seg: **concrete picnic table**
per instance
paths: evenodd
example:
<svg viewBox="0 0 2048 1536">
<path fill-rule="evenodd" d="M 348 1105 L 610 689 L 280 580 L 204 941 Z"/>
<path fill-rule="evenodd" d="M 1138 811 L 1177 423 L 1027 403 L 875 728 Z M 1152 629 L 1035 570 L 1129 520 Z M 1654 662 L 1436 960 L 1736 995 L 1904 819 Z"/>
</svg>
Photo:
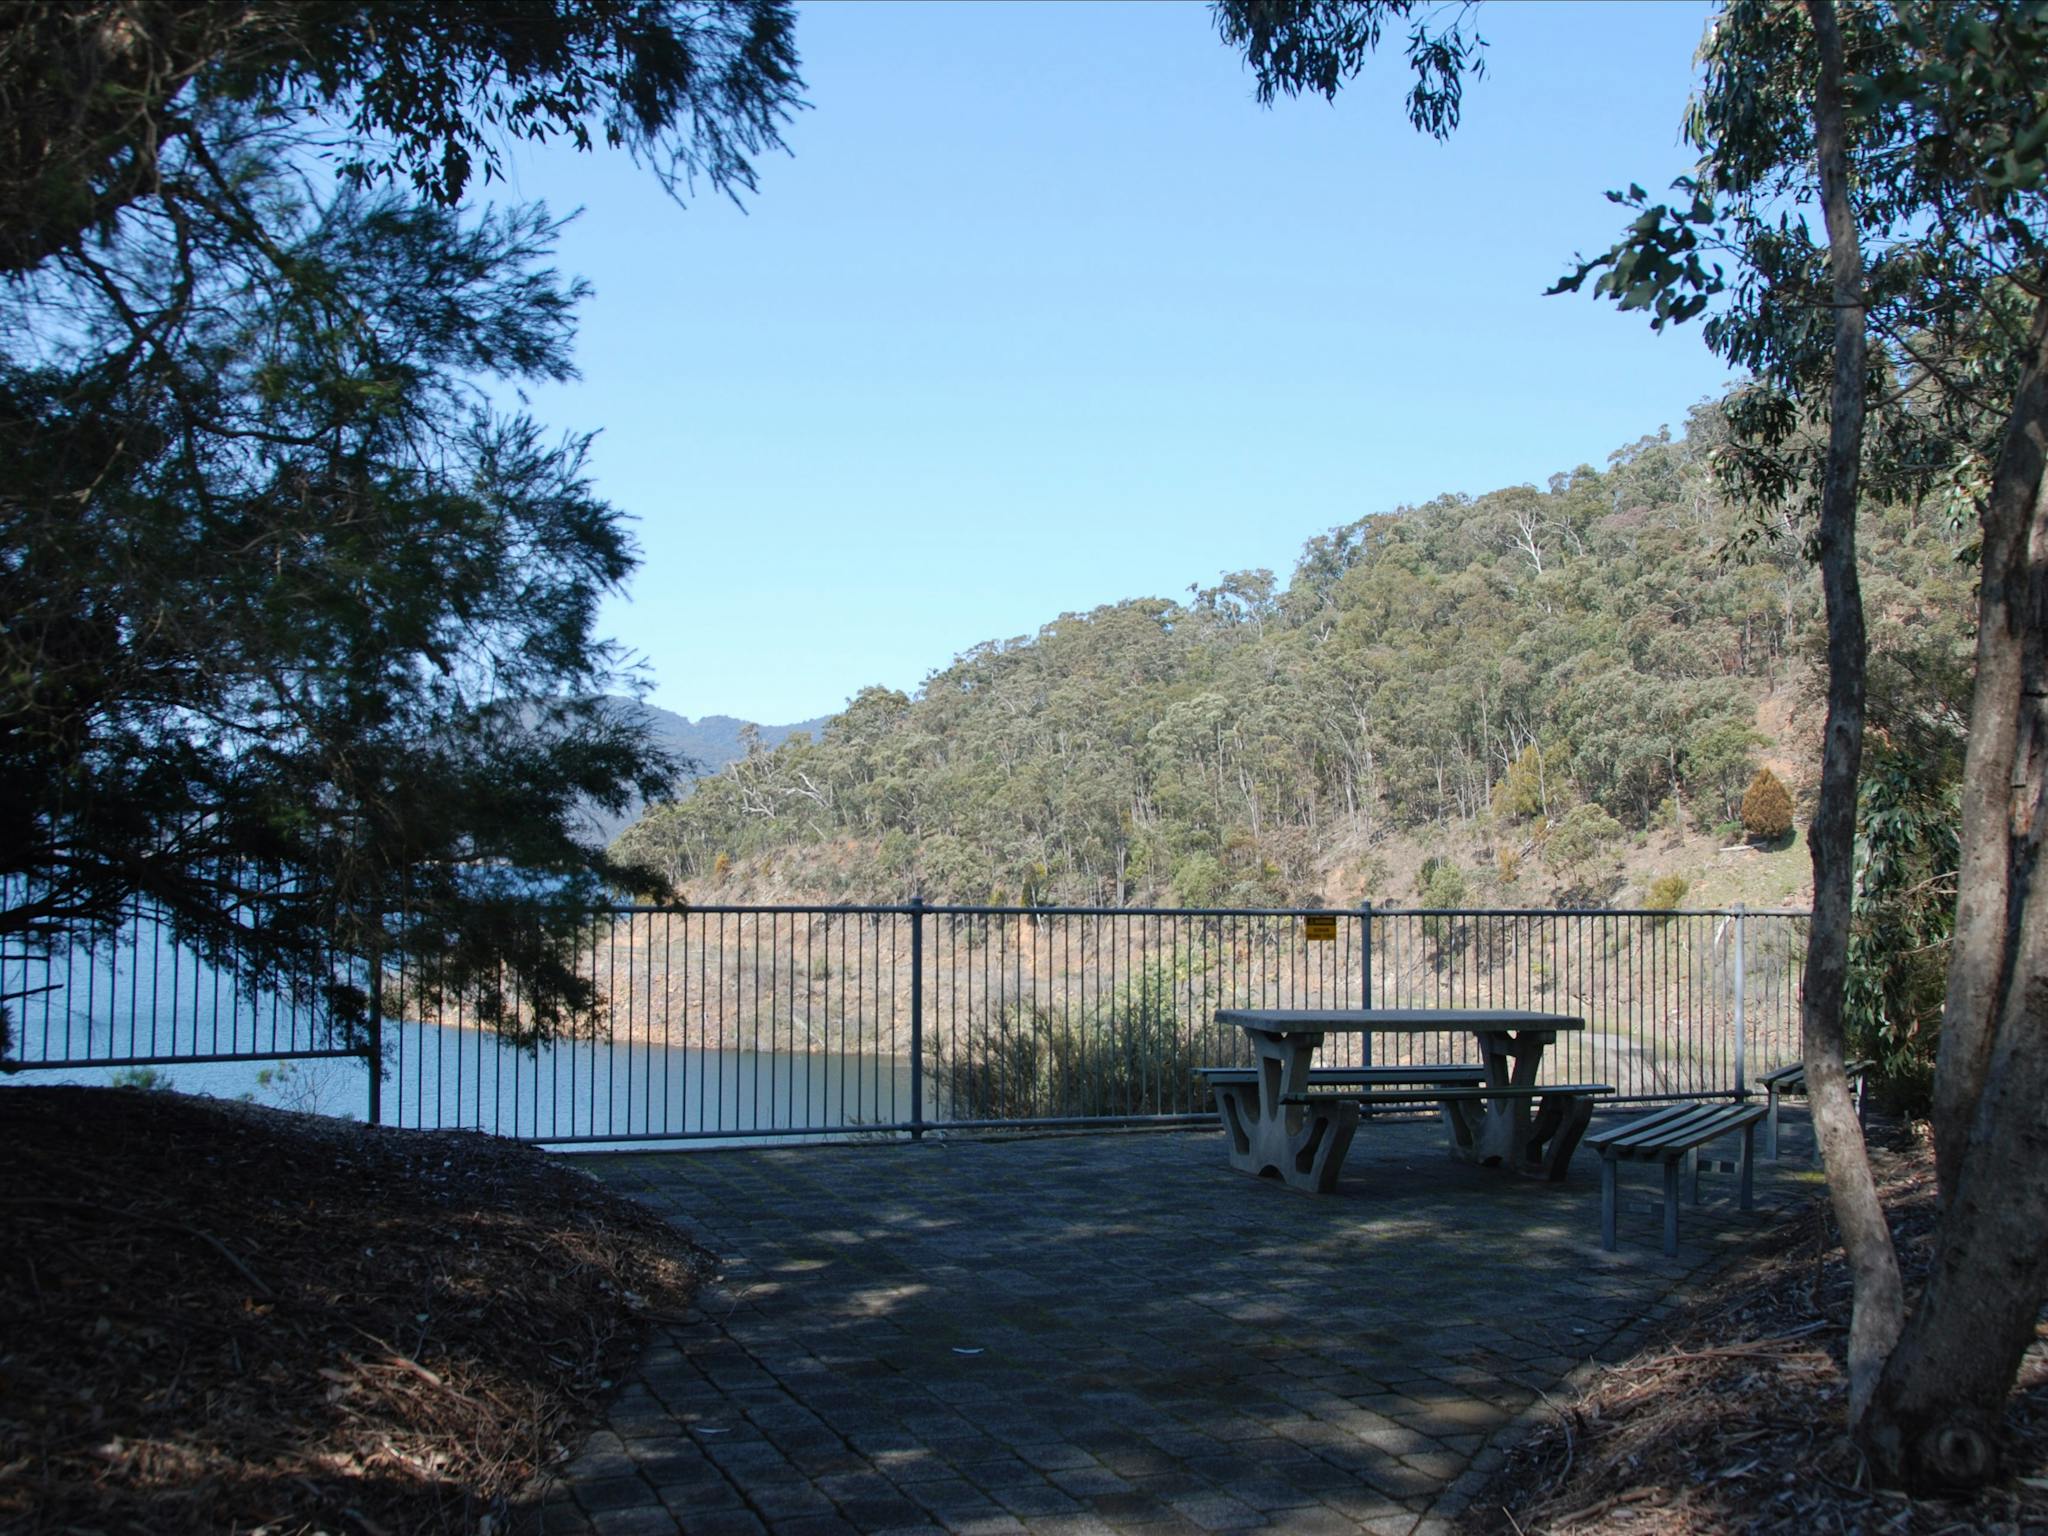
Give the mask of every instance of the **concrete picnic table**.
<svg viewBox="0 0 2048 1536">
<path fill-rule="evenodd" d="M 1245 1030 L 1255 1061 L 1250 1081 L 1211 1077 L 1235 1167 L 1254 1175 L 1276 1175 L 1291 1186 L 1322 1193 L 1332 1189 L 1364 1103 L 1441 1103 L 1456 1157 L 1559 1180 L 1590 1118 L 1594 1095 L 1613 1091 L 1605 1085 L 1538 1085 L 1543 1053 L 1559 1033 L 1584 1029 L 1582 1017 L 1508 1009 L 1402 1009 L 1228 1009 L 1217 1011 L 1216 1020 Z M 1429 1086 L 1419 1074 L 1412 1087 L 1367 1089 L 1349 1094 L 1312 1092 L 1313 1057 L 1329 1034 L 1470 1032 L 1477 1042 L 1483 1083 Z"/>
</svg>

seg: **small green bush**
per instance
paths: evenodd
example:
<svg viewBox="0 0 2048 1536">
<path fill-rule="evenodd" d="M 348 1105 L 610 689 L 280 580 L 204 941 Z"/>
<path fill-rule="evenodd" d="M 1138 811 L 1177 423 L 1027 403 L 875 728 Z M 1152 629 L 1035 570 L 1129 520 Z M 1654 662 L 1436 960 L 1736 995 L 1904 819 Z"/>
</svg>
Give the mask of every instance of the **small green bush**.
<svg viewBox="0 0 2048 1536">
<path fill-rule="evenodd" d="M 1226 888 L 1227 874 L 1221 862 L 1208 852 L 1197 852 L 1184 857 L 1174 865 L 1171 876 L 1171 886 L 1176 902 L 1184 908 L 1213 906 Z"/>
<path fill-rule="evenodd" d="M 1659 876 L 1651 882 L 1644 903 L 1647 909 L 1655 911 L 1671 911 L 1677 908 L 1689 890 L 1689 883 L 1684 877 L 1674 874 Z"/>
</svg>

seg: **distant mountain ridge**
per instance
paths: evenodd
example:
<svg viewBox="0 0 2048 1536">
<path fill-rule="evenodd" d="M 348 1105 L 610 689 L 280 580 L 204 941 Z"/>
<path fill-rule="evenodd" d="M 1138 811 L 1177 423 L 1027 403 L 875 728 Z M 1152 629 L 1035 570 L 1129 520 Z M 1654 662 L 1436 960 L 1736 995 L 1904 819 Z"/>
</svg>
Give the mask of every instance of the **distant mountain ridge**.
<svg viewBox="0 0 2048 1536">
<path fill-rule="evenodd" d="M 622 711 L 636 712 L 646 720 L 655 744 L 685 760 L 687 780 L 710 776 L 746 755 L 743 733 L 751 724 L 767 749 L 777 748 L 798 732 L 816 736 L 832 716 L 783 725 L 762 725 L 718 713 L 694 720 L 658 706 L 621 697 L 613 698 Z M 616 816 L 593 811 L 588 817 L 594 839 L 607 844 L 640 816 L 644 807 L 637 800 Z"/>
<path fill-rule="evenodd" d="M 752 723 L 766 748 L 775 748 L 800 731 L 816 736 L 831 716 L 785 725 L 763 725 L 720 714 L 709 715 L 695 721 L 655 705 L 620 699 L 622 706 L 638 710 L 649 722 L 653 736 L 663 748 L 689 759 L 695 765 L 693 776 L 708 776 L 746 755 L 741 733 Z"/>
</svg>

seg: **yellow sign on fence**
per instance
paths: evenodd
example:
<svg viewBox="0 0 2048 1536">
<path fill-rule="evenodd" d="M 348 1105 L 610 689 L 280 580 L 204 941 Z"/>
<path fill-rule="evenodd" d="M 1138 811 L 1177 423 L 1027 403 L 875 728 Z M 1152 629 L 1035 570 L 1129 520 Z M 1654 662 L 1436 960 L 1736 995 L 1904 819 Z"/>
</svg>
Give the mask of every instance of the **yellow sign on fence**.
<svg viewBox="0 0 2048 1536">
<path fill-rule="evenodd" d="M 1308 942 L 1332 941 L 1336 939 L 1337 922 L 1334 914 L 1330 915 L 1311 915 L 1304 918 L 1304 937 Z"/>
</svg>

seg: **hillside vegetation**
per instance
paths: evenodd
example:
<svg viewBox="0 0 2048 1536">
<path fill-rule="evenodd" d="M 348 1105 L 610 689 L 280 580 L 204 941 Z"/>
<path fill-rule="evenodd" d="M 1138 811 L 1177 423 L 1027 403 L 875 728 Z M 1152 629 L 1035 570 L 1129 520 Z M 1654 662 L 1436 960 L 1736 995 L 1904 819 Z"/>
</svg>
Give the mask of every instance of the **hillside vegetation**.
<svg viewBox="0 0 2048 1536">
<path fill-rule="evenodd" d="M 1284 587 L 1267 571 L 1236 572 L 1183 600 L 1133 599 L 974 648 L 928 679 L 916 695 L 870 687 L 819 732 L 743 756 L 681 804 L 657 807 L 623 835 L 618 851 L 658 863 L 698 899 L 790 898 L 1135 904 L 1289 904 L 1369 898 L 1443 905 L 1644 898 L 1658 868 L 1667 905 L 1705 872 L 1719 899 L 1784 899 L 1796 893 L 1806 859 L 1781 848 L 1768 875 L 1707 872 L 1716 851 L 1741 837 L 1736 815 L 1755 768 L 1769 762 L 1805 803 L 1820 713 L 1809 689 L 1820 596 L 1798 527 L 1735 511 L 1714 492 L 1710 458 L 1727 433 L 1718 404 L 1698 408 L 1684 437 L 1650 436 L 1538 488 L 1526 485 L 1367 516 L 1309 540 Z M 1958 559 L 1964 533 L 1935 507 L 1888 507 L 1865 520 L 1876 745 L 1951 726 L 1966 688 L 1971 567 Z"/>
</svg>

